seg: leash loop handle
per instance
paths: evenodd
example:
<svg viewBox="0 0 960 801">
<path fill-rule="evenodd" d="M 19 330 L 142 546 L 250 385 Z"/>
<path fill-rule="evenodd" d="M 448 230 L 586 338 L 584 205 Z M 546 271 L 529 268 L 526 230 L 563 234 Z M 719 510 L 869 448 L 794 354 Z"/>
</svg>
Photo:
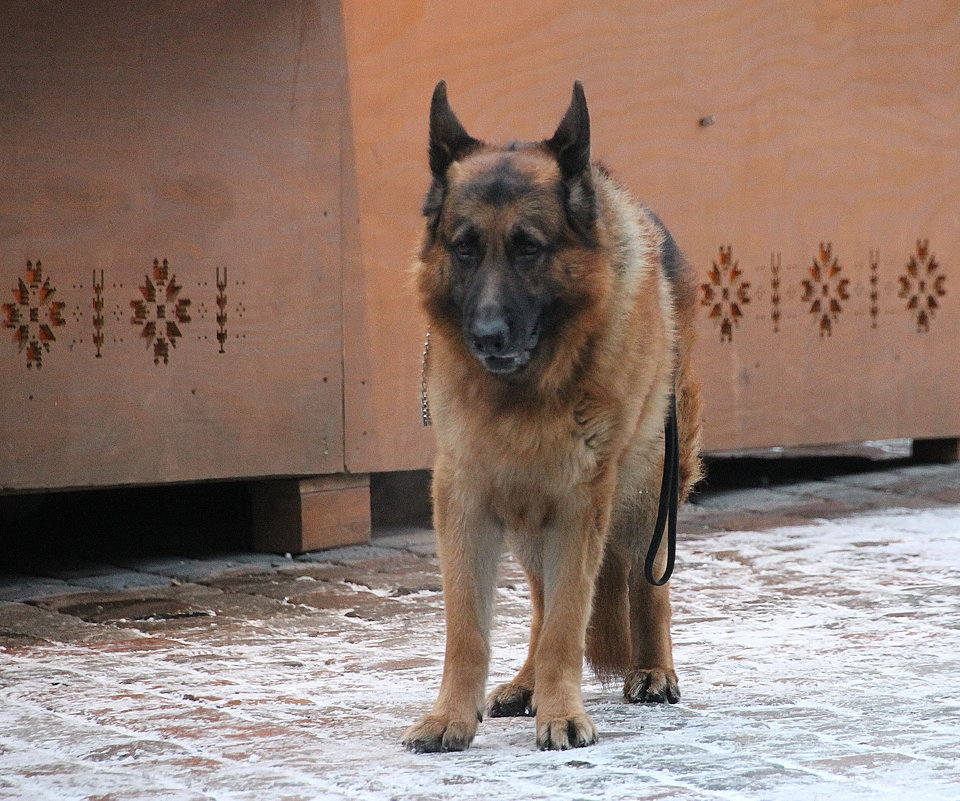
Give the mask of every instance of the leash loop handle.
<svg viewBox="0 0 960 801">
<path fill-rule="evenodd" d="M 665 426 L 663 471 L 657 518 L 652 538 L 647 551 L 644 567 L 645 578 L 651 585 L 662 586 L 668 582 L 674 570 L 676 550 L 677 519 L 679 500 L 679 440 L 675 392 L 671 392 Z M 667 562 L 663 573 L 659 579 L 654 576 L 655 561 L 661 547 L 665 530 L 667 535 Z"/>
</svg>

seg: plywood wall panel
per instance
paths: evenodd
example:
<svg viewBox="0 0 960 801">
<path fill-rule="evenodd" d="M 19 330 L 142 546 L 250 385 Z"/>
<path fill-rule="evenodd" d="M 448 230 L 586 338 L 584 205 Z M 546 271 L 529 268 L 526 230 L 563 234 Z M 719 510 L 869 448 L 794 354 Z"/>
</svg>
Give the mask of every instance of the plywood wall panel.
<svg viewBox="0 0 960 801">
<path fill-rule="evenodd" d="M 960 339 L 960 174 L 956 121 L 960 115 L 960 7 L 947 0 L 850 4 L 761 0 L 697 3 L 501 2 L 496 9 L 464 1 L 398 0 L 389 4 L 196 0 L 184 3 L 5 3 L 0 18 L 0 490 L 421 468 L 432 462 L 432 434 L 420 425 L 421 354 L 425 330 L 408 271 L 422 222 L 429 96 L 438 79 L 447 79 L 454 106 L 470 132 L 495 141 L 549 137 L 566 106 L 574 78 L 584 82 L 592 115 L 594 154 L 664 218 L 696 267 L 700 284 L 698 364 L 706 387 L 708 449 L 901 437 L 955 436 L 960 430 L 960 375 L 952 344 Z"/>
<path fill-rule="evenodd" d="M 960 431 L 960 372 L 951 351 L 960 334 L 960 217 L 960 181 L 956 122 L 960 108 L 960 7 L 945 0 L 858 4 L 742 0 L 720 3 L 500 3 L 495 13 L 475 3 L 398 2 L 384 8 L 348 3 L 345 13 L 359 246 L 352 279 L 365 314 L 347 319 L 345 391 L 348 411 L 359 397 L 366 412 L 346 429 L 347 463 L 354 469 L 395 469 L 429 464 L 431 435 L 418 429 L 420 356 L 424 325 L 404 276 L 428 176 L 425 157 L 428 100 L 436 80 L 446 78 L 454 107 L 471 134 L 495 141 L 548 137 L 565 108 L 573 79 L 583 80 L 592 114 L 594 154 L 664 218 L 707 285 L 721 247 L 733 247 L 716 294 L 731 288 L 730 268 L 740 265 L 732 290 L 746 292 L 735 323 L 728 303 L 711 319 L 716 300 L 701 292 L 699 365 L 707 393 L 707 447 L 715 449 L 889 437 L 946 435 Z M 929 283 L 902 290 L 919 239 L 929 243 L 945 291 L 932 318 L 919 327 L 910 294 L 930 298 Z M 808 292 L 836 294 L 841 307 L 822 329 Z M 824 282 L 809 275 L 823 242 L 841 270 Z M 779 259 L 779 291 L 772 289 L 771 259 Z"/>
<path fill-rule="evenodd" d="M 343 470 L 340 275 L 340 142 L 344 88 L 340 16 L 336 4 L 287 2 L 91 4 L 4 3 L 0 31 L 0 323 L 0 404 L 4 426 L 0 452 L 0 489 L 65 487 L 331 472 Z"/>
</svg>

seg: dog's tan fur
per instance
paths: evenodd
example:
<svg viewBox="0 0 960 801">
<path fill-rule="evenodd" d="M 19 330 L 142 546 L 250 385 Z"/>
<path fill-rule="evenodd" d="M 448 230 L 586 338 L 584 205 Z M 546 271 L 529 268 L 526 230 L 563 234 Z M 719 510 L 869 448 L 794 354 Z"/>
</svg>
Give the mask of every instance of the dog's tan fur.
<svg viewBox="0 0 960 801">
<path fill-rule="evenodd" d="M 671 651 L 669 588 L 651 586 L 643 579 L 642 562 L 656 516 L 663 460 L 664 421 L 675 379 L 681 440 L 681 499 L 699 477 L 700 397 L 690 369 L 694 292 L 689 268 L 677 257 L 672 279 L 663 263 L 669 236 L 659 221 L 595 164 L 587 169 L 597 208 L 588 243 L 569 230 L 557 155 L 546 145 L 495 147 L 474 140 L 439 179 L 444 195 L 422 244 L 417 287 L 430 321 L 429 401 L 439 448 L 432 486 L 447 619 L 447 643 L 440 695 L 432 711 L 406 731 L 404 743 L 415 751 L 460 750 L 470 745 L 482 714 L 535 714 L 537 743 L 542 748 L 564 748 L 594 743 L 597 730 L 583 707 L 580 685 L 585 654 L 601 676 L 622 676 L 629 701 L 676 701 L 679 696 Z M 558 243 L 549 260 L 546 279 L 573 309 L 540 345 L 522 377 L 508 379 L 489 373 L 465 345 L 463 329 L 450 305 L 452 263 L 447 244 L 465 218 L 495 241 L 531 215 Z M 484 698 L 496 569 L 505 542 L 523 566 L 530 583 L 533 609 L 529 655 L 516 677 Z M 508 202 L 493 204 L 465 189 L 505 164 L 524 178 L 527 189 Z"/>
</svg>

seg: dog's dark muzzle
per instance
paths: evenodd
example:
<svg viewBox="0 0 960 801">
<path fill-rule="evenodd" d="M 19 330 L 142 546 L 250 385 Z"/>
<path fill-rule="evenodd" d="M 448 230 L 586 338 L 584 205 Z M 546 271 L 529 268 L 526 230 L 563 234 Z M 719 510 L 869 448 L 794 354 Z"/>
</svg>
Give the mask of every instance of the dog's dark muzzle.
<svg viewBox="0 0 960 801">
<path fill-rule="evenodd" d="M 508 317 L 497 311 L 488 311 L 477 314 L 465 333 L 469 349 L 488 372 L 498 375 L 508 375 L 521 369 L 529 363 L 540 336 L 539 321 L 528 330 L 526 326 L 512 325 Z"/>
</svg>

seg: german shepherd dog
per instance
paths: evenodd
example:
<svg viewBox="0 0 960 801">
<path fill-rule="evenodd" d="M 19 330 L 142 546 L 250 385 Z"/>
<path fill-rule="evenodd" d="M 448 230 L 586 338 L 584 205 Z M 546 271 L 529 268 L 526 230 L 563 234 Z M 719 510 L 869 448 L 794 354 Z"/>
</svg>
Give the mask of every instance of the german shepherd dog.
<svg viewBox="0 0 960 801">
<path fill-rule="evenodd" d="M 644 581 L 643 561 L 657 514 L 664 457 L 664 425 L 672 397 L 676 397 L 681 500 L 699 476 L 700 394 L 690 369 L 695 294 L 689 268 L 660 220 L 590 159 L 589 117 L 582 85 L 575 83 L 571 104 L 551 139 L 494 147 L 468 135 L 448 103 L 444 81 L 434 91 L 430 113 L 429 163 L 433 178 L 424 206 L 426 223 L 416 267 L 417 287 L 431 330 L 426 390 L 438 445 L 432 488 L 447 623 L 445 660 L 439 696 L 431 712 L 406 730 L 402 743 L 415 752 L 465 750 L 472 741 L 482 716 L 536 716 L 536 744 L 543 750 L 595 744 L 598 732 L 582 703 L 581 682 L 584 655 L 602 678 L 624 678 L 624 697 L 631 702 L 677 702 L 680 694 L 672 657 L 668 588 Z M 489 637 L 498 564 L 505 542 L 524 568 L 532 596 L 532 621 L 528 657 L 516 677 L 484 698 L 490 652 Z M 655 563 L 663 570 L 665 553 Z"/>
</svg>

